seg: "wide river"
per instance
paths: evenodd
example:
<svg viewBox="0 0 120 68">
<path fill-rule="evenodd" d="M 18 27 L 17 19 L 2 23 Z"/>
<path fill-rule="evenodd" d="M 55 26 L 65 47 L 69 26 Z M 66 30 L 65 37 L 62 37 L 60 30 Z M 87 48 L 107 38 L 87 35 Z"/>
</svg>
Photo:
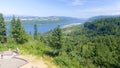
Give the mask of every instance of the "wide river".
<svg viewBox="0 0 120 68">
<path fill-rule="evenodd" d="M 80 23 L 78 22 L 68 22 L 62 23 L 58 23 L 52 22 L 54 23 L 45 23 L 47 24 L 43 23 L 45 24 L 41 23 L 37 23 L 37 28 L 39 33 L 44 33 L 48 31 L 53 29 L 59 25 L 60 25 L 61 28 L 67 25 L 68 25 L 76 23 Z M 24 27 L 26 32 L 30 34 L 33 34 L 34 32 L 34 24 L 32 23 L 26 22 L 22 22 L 23 27 Z M 10 32 L 10 28 L 9 27 L 11 26 L 7 26 L 7 30 L 8 28 L 7 32 L 9 33 Z"/>
</svg>

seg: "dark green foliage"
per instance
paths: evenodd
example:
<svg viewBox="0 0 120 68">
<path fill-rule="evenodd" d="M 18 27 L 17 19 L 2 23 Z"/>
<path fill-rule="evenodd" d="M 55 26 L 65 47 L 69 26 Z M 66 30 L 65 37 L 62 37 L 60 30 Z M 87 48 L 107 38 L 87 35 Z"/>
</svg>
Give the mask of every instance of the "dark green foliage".
<svg viewBox="0 0 120 68">
<path fill-rule="evenodd" d="M 19 18 L 16 20 L 14 16 L 11 21 L 11 34 L 13 39 L 18 43 L 22 44 L 26 42 L 27 40 L 27 35 L 24 29 L 21 24 L 21 22 Z"/>
<path fill-rule="evenodd" d="M 62 33 L 60 27 L 59 26 L 53 30 L 50 37 L 48 42 L 50 47 L 52 47 L 54 51 L 54 54 L 57 55 L 60 53 L 60 50 L 62 46 Z"/>
<path fill-rule="evenodd" d="M 84 24 L 86 30 L 89 30 L 86 32 L 90 35 L 115 35 L 120 32 L 119 28 L 120 30 L 120 17 L 113 17 L 115 18 L 111 18 L 99 19 L 92 22 L 88 22 Z"/>
<path fill-rule="evenodd" d="M 37 39 L 38 35 L 37 25 L 35 23 L 34 28 L 34 39 L 38 40 Z"/>
<path fill-rule="evenodd" d="M 78 26 L 72 27 L 72 32 L 66 33 L 68 31 L 63 31 L 65 32 L 63 40 L 64 41 L 63 44 L 61 53 L 62 52 L 61 56 L 55 57 L 54 61 L 58 64 L 63 68 L 69 68 L 73 66 L 75 66 L 72 68 L 120 68 L 120 17 L 114 17 L 112 18 L 98 19 L 91 22 L 86 22 L 84 25 L 84 27 L 80 27 Z M 63 30 L 70 30 L 71 28 L 69 29 L 70 28 L 66 29 Z"/>
<path fill-rule="evenodd" d="M 7 40 L 6 27 L 6 23 L 5 22 L 2 14 L 0 14 L 0 42 L 2 43 L 6 43 L 7 41 Z"/>
</svg>

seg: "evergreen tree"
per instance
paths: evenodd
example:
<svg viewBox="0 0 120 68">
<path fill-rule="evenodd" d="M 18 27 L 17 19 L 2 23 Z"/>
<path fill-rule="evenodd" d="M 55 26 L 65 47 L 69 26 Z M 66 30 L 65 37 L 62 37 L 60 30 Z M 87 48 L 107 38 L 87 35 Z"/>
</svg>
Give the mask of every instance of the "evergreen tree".
<svg viewBox="0 0 120 68">
<path fill-rule="evenodd" d="M 2 14 L 0 14 L 0 42 L 2 43 L 6 43 L 7 42 L 6 31 L 6 23 L 5 22 Z"/>
<path fill-rule="evenodd" d="M 16 20 L 14 16 L 13 17 L 11 21 L 11 36 L 13 37 L 14 36 L 16 27 L 15 28 Z"/>
<path fill-rule="evenodd" d="M 60 27 L 59 26 L 53 30 L 52 33 L 52 34 L 49 41 L 49 45 L 53 48 L 54 52 L 55 55 L 59 55 L 61 47 L 62 47 L 62 33 Z"/>
<path fill-rule="evenodd" d="M 16 20 L 14 16 L 13 19 L 11 21 L 11 33 L 13 34 L 11 34 L 14 39 L 16 42 L 21 44 L 26 42 L 27 40 L 27 36 L 25 31 L 21 24 L 21 22 L 19 18 Z"/>
<path fill-rule="evenodd" d="M 35 23 L 34 28 L 34 39 L 37 39 L 38 34 L 37 25 Z"/>
</svg>

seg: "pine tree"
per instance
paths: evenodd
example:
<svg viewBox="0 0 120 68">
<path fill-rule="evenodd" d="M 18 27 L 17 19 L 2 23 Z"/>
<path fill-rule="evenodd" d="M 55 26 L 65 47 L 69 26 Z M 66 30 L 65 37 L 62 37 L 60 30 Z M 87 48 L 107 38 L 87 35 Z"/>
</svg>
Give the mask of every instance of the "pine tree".
<svg viewBox="0 0 120 68">
<path fill-rule="evenodd" d="M 15 41 L 18 43 L 22 44 L 26 42 L 27 40 L 27 36 L 25 31 L 21 24 L 21 22 L 19 18 L 16 20 L 14 16 L 13 19 L 11 21 L 11 33 L 13 34 L 11 34 Z"/>
<path fill-rule="evenodd" d="M 7 42 L 7 38 L 6 35 L 7 37 L 6 30 L 6 23 L 5 22 L 2 14 L 0 14 L 0 42 L 2 43 L 6 43 Z"/>
<path fill-rule="evenodd" d="M 38 34 L 37 25 L 35 23 L 34 28 L 34 38 L 36 41 Z"/>
<path fill-rule="evenodd" d="M 59 26 L 53 30 L 52 33 L 52 34 L 49 41 L 49 45 L 53 48 L 54 52 L 55 55 L 59 55 L 60 51 L 60 50 L 62 47 L 62 33 L 60 27 Z"/>
<path fill-rule="evenodd" d="M 15 33 L 16 30 L 14 29 L 16 29 L 15 24 L 16 24 L 16 20 L 14 16 L 13 17 L 11 21 L 11 36 L 13 37 Z"/>
</svg>

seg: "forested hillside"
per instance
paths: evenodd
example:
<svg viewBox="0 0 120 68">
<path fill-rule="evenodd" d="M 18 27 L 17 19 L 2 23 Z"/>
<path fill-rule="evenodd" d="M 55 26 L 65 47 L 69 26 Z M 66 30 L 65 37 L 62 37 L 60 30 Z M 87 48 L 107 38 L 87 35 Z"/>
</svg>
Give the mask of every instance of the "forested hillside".
<svg viewBox="0 0 120 68">
<path fill-rule="evenodd" d="M 14 49 L 19 48 L 21 54 L 34 55 L 38 57 L 48 57 L 45 59 L 48 59 L 53 62 L 60 66 L 60 68 L 120 68 L 120 17 L 103 18 L 97 19 L 93 21 L 89 22 L 87 22 L 84 24 L 76 26 L 66 28 L 62 29 L 59 26 L 52 30 L 46 33 L 42 34 L 38 33 L 37 26 L 38 25 L 34 24 L 34 35 L 30 35 L 26 33 L 22 25 L 21 24 L 21 20 L 18 18 L 13 17 L 10 23 L 11 28 L 10 29 L 10 34 L 7 35 L 6 30 L 6 24 L 2 14 L 0 14 L 0 51 L 2 51 L 10 49 Z"/>
<path fill-rule="evenodd" d="M 54 58 L 55 62 L 61 66 L 63 68 L 119 68 L 120 66 L 120 33 L 120 17 L 113 17 L 109 18 L 103 18 L 97 19 L 91 22 L 87 22 L 83 25 L 76 26 L 66 29 L 63 30 L 63 32 L 68 32 L 63 35 L 63 42 L 61 50 L 61 55 L 57 56 Z M 68 31 L 72 30 L 71 31 L 71 32 Z"/>
</svg>

